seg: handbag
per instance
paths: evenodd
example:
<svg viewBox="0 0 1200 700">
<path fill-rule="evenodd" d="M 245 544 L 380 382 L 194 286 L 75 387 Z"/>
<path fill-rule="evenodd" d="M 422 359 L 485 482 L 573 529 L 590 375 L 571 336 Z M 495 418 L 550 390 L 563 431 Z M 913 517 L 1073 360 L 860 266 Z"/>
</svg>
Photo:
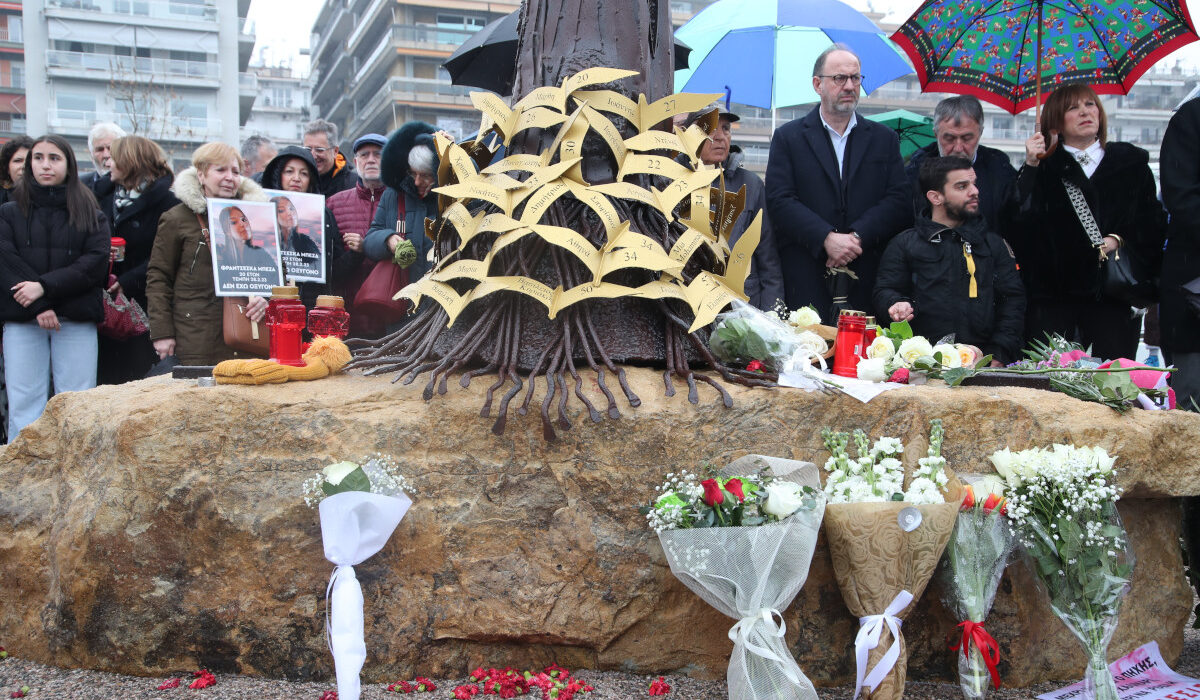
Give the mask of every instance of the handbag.
<svg viewBox="0 0 1200 700">
<path fill-rule="evenodd" d="M 126 341 L 148 332 L 149 328 L 147 315 L 137 302 L 125 296 L 122 290 L 115 295 L 110 294 L 105 288 L 103 296 L 104 320 L 97 324 L 98 333 L 106 337 L 120 341 Z"/>
<path fill-rule="evenodd" d="M 1117 300 L 1138 308 L 1147 308 L 1158 301 L 1158 291 L 1156 282 L 1151 276 L 1144 273 L 1134 256 L 1129 252 L 1122 258 L 1119 248 L 1111 257 L 1103 258 L 1100 263 L 1100 292 L 1102 296 Z M 1070 181 L 1062 179 L 1069 199 L 1086 234 L 1094 248 L 1100 250 L 1104 247 L 1103 236 L 1081 189 Z"/>
<path fill-rule="evenodd" d="M 356 314 L 370 318 L 385 325 L 393 324 L 403 319 L 409 308 L 409 299 L 393 299 L 394 295 L 409 283 L 409 271 L 389 259 L 377 262 L 360 287 L 353 300 L 353 308 Z M 396 234 L 405 239 L 403 219 L 397 221 Z"/>
<path fill-rule="evenodd" d="M 224 297 L 223 302 L 223 339 L 225 344 L 236 351 L 264 358 L 269 356 L 269 332 L 265 323 L 252 321 L 244 315 L 244 305 L 248 303 L 248 299 L 244 297 Z"/>
</svg>

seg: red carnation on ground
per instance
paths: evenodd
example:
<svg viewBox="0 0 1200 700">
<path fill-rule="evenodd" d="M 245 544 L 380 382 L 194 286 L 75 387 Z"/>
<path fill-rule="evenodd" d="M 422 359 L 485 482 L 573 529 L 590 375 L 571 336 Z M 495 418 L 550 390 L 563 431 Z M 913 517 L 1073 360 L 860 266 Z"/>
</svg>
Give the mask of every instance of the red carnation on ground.
<svg viewBox="0 0 1200 700">
<path fill-rule="evenodd" d="M 321 695 L 318 700 L 338 700 L 338 694 L 336 690 L 325 690 Z"/>
<path fill-rule="evenodd" d="M 195 679 L 188 687 L 190 689 L 203 689 L 216 684 L 216 678 L 212 673 L 204 669 L 193 672 Z"/>
<path fill-rule="evenodd" d="M 907 368 L 900 368 L 895 370 L 889 378 L 888 381 L 897 383 L 908 384 L 910 375 L 910 370 Z"/>
<path fill-rule="evenodd" d="M 480 690 L 478 686 L 471 684 L 457 686 L 453 690 L 453 697 L 457 700 L 468 700 L 479 693 Z"/>
<path fill-rule="evenodd" d="M 652 682 L 649 688 L 649 696 L 658 696 L 670 694 L 671 688 L 665 681 L 664 677 L 660 676 L 656 681 Z"/>
<path fill-rule="evenodd" d="M 157 688 L 159 690 L 164 690 L 178 688 L 181 684 L 181 678 L 172 678 L 160 684 Z"/>
<path fill-rule="evenodd" d="M 762 362 L 758 360 L 752 360 L 746 367 L 746 371 L 753 372 L 764 372 L 764 367 Z"/>
<path fill-rule="evenodd" d="M 570 672 L 566 669 L 556 664 L 552 664 L 544 669 L 544 673 L 553 678 L 560 679 L 565 679 L 570 676 Z"/>
</svg>

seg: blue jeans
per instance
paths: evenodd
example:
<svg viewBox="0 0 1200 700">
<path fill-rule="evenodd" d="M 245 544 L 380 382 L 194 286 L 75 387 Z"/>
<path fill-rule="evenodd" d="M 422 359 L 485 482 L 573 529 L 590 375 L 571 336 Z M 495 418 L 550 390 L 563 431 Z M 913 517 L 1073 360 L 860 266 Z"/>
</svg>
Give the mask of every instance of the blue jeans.
<svg viewBox="0 0 1200 700">
<path fill-rule="evenodd" d="M 98 349 L 96 324 L 70 321 L 60 319 L 61 331 L 41 329 L 36 322 L 16 323 L 4 323 L 3 334 L 4 373 L 9 404 L 8 435 L 10 441 L 14 439 L 22 428 L 36 420 L 41 414 L 48 400 L 52 376 L 56 392 L 81 391 L 95 387 Z"/>
</svg>

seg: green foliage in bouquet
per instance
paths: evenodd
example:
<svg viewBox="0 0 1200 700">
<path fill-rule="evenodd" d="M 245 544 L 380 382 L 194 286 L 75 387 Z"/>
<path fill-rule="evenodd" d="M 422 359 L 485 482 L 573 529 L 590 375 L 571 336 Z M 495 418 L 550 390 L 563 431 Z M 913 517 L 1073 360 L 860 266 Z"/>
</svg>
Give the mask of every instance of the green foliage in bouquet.
<svg viewBox="0 0 1200 700">
<path fill-rule="evenodd" d="M 754 475 L 735 477 L 721 477 L 712 475 L 702 480 L 695 474 L 685 469 L 677 473 L 669 473 L 664 483 L 655 489 L 659 494 L 652 504 L 639 509 L 656 531 L 696 528 L 756 526 L 777 522 L 801 509 L 810 510 L 816 506 L 815 490 L 789 481 L 775 480 L 765 469 Z"/>
<path fill-rule="evenodd" d="M 788 350 L 782 341 L 761 332 L 763 329 L 748 318 L 730 318 L 722 321 L 717 325 L 710 339 L 710 346 L 718 357 L 736 359 L 742 362 L 757 360 L 770 364 L 772 358 L 787 354 Z"/>
</svg>

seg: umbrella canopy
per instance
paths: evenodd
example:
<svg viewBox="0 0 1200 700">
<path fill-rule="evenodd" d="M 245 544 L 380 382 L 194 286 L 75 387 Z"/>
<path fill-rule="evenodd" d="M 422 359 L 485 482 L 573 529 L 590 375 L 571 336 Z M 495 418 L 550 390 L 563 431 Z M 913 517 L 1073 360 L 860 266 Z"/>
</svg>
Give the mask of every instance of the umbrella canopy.
<svg viewBox="0 0 1200 700">
<path fill-rule="evenodd" d="M 1198 38 L 1186 7 L 1178 0 L 927 0 L 891 37 L 912 59 L 924 90 L 974 95 L 1015 114 L 1037 104 L 1040 85 L 1052 88 L 1060 84 L 1086 83 L 1102 94 L 1126 94 L 1140 76 L 1156 62 L 1174 50 Z"/>
<path fill-rule="evenodd" d="M 517 59 L 519 14 L 517 10 L 486 25 L 466 40 L 442 65 L 449 72 L 453 84 L 487 89 L 504 96 L 511 95 Z M 676 39 L 674 50 L 676 70 L 687 67 L 691 48 Z"/>
<path fill-rule="evenodd" d="M 935 142 L 936 138 L 933 131 L 933 123 L 931 118 L 906 110 L 900 109 L 867 116 L 867 118 L 887 126 L 895 131 L 899 137 L 901 154 L 905 161 L 918 150 Z"/>
<path fill-rule="evenodd" d="M 810 68 L 820 53 L 836 42 L 849 45 L 860 58 L 864 75 L 863 88 L 867 93 L 892 80 L 912 72 L 907 62 L 872 22 L 852 7 L 836 0 L 719 0 L 703 10 L 677 31 L 677 36 L 694 49 L 693 68 L 676 72 L 676 90 L 681 92 L 722 93 L 729 86 L 733 101 L 767 109 L 814 102 L 819 99 L 812 87 Z"/>
</svg>

